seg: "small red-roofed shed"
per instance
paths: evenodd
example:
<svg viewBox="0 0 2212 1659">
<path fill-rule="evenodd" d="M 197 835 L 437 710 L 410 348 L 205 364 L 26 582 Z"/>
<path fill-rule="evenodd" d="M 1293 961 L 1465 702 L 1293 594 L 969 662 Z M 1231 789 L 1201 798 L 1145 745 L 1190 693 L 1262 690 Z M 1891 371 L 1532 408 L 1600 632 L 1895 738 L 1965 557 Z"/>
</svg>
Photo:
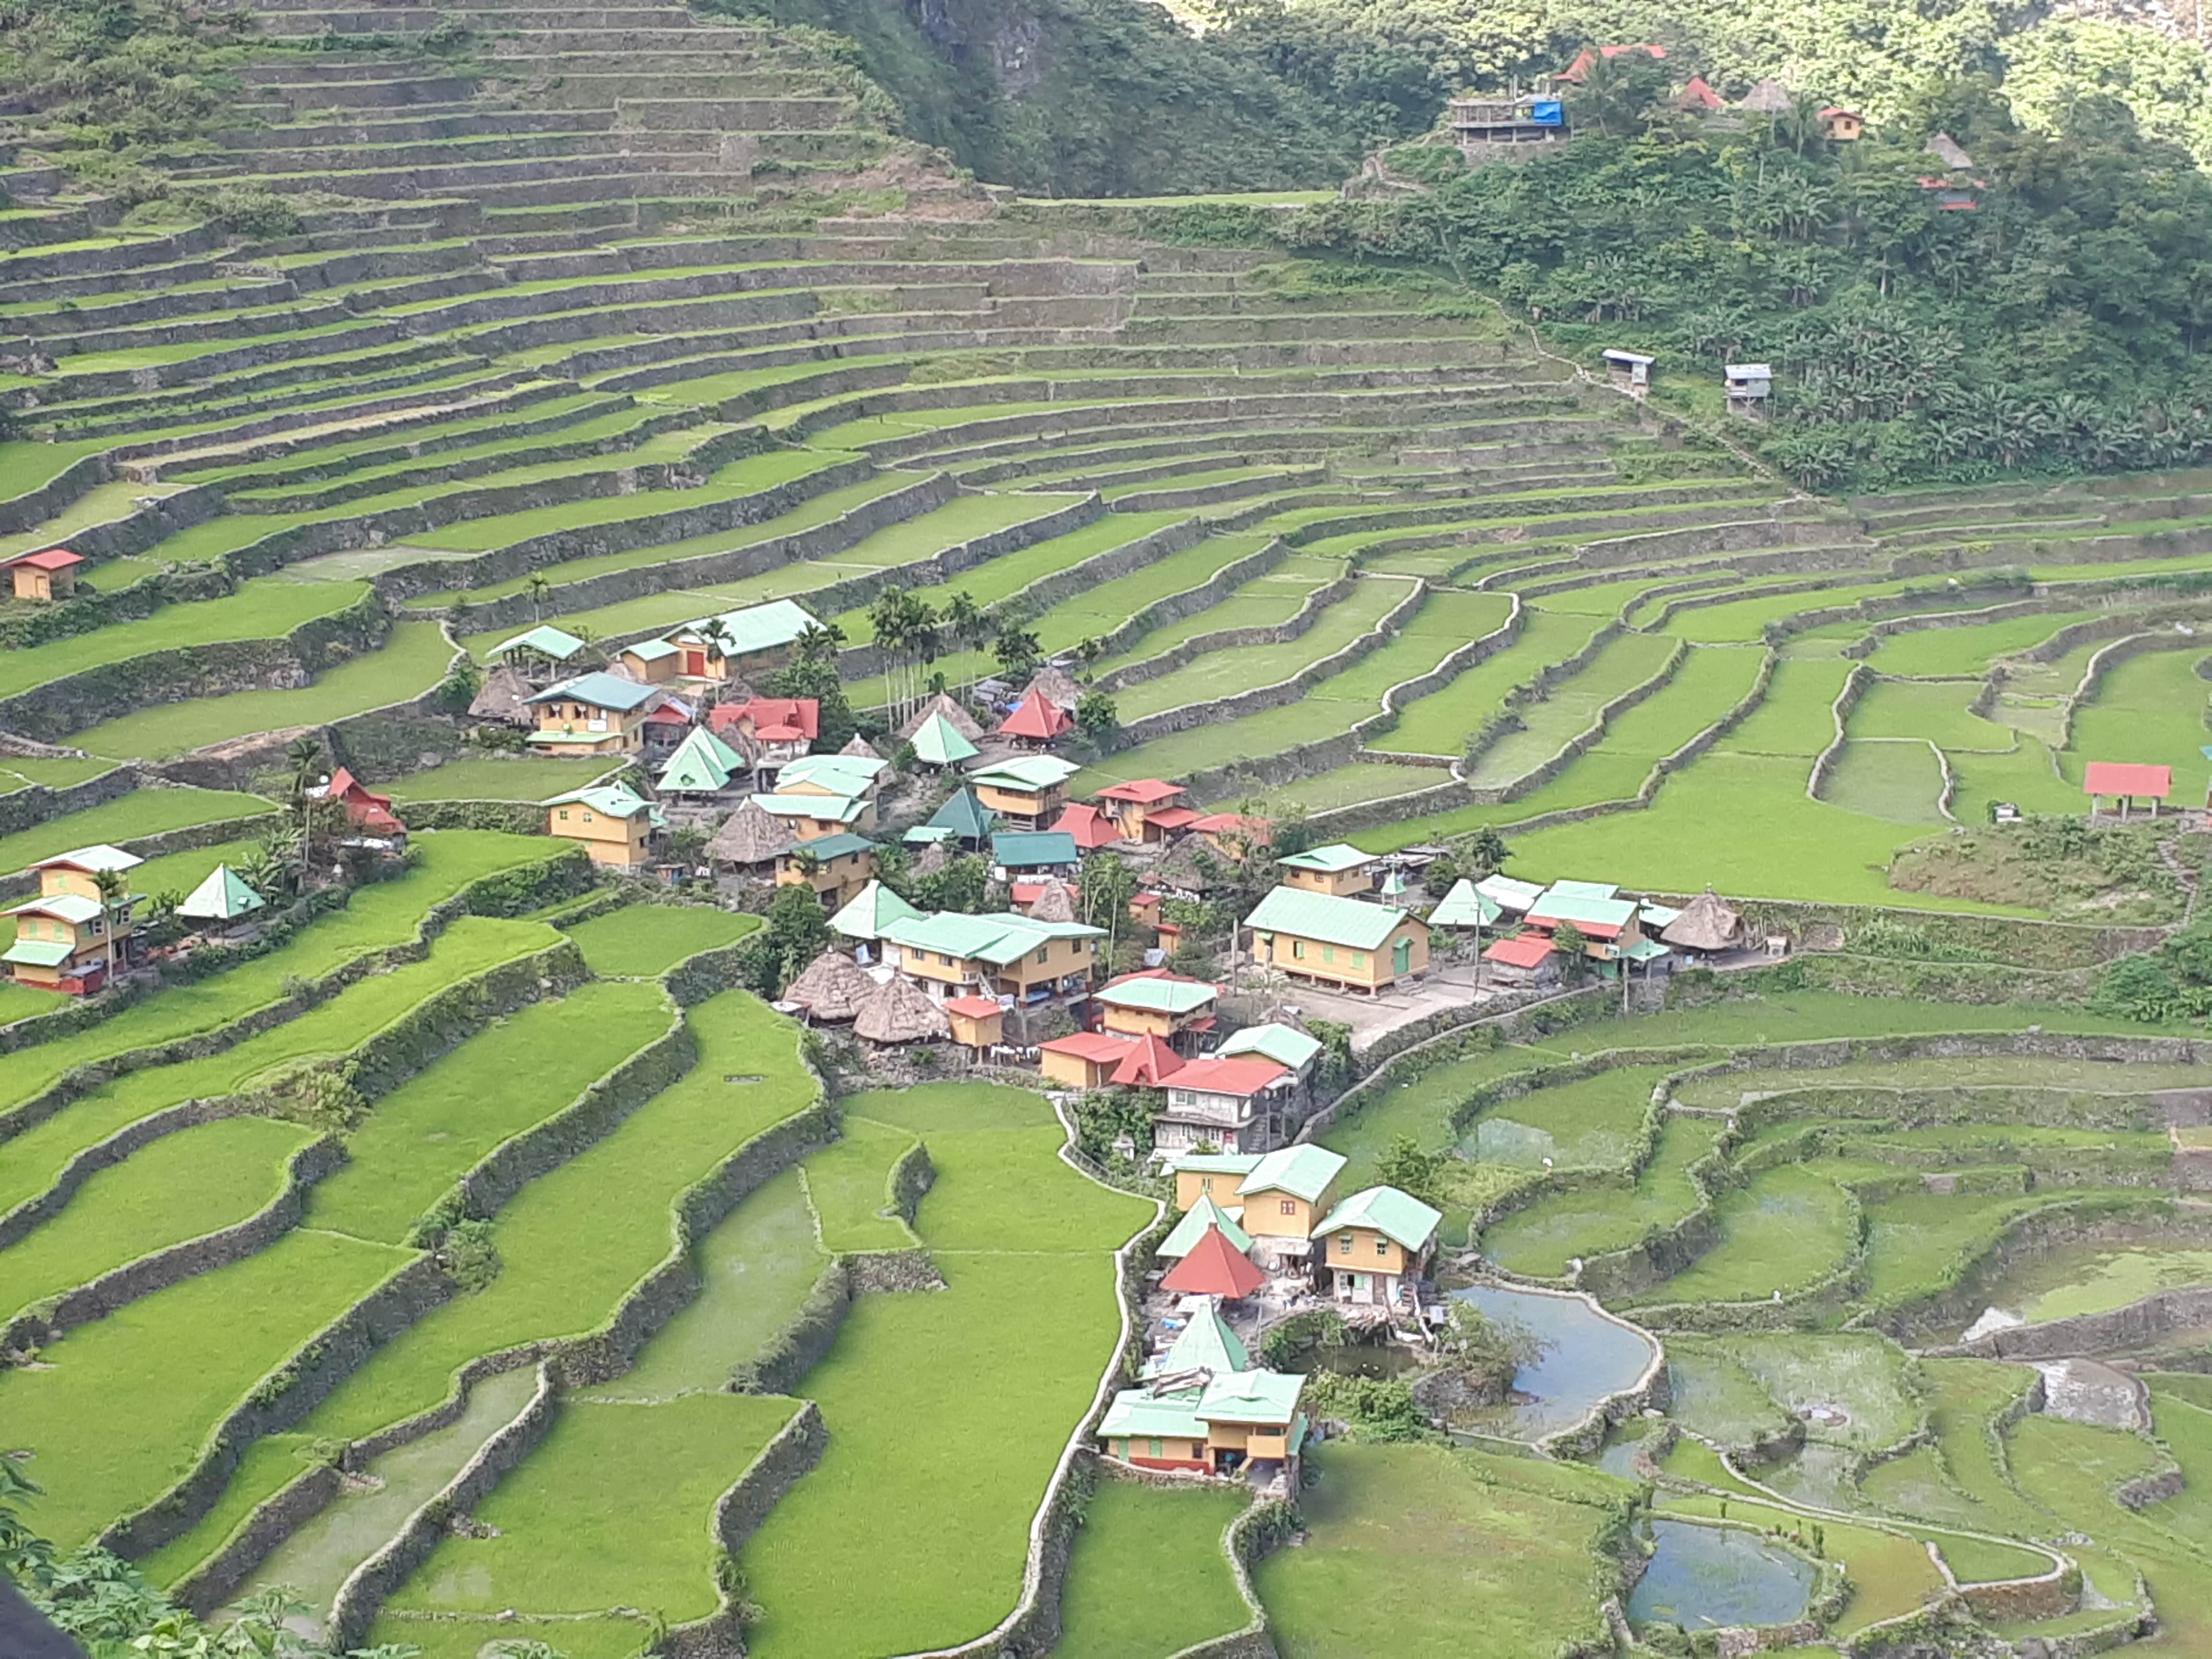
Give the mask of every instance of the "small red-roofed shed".
<svg viewBox="0 0 2212 1659">
<path fill-rule="evenodd" d="M 1067 805 L 1052 827 L 1054 830 L 1066 833 L 1073 838 L 1079 851 L 1094 852 L 1122 838 L 1115 822 L 1093 805 L 1078 802 Z"/>
<path fill-rule="evenodd" d="M 1209 1225 L 1188 1254 L 1163 1277 L 1161 1288 L 1177 1294 L 1211 1295 L 1233 1300 L 1250 1295 L 1266 1284 L 1266 1275 L 1231 1243 L 1218 1226 Z"/>
<path fill-rule="evenodd" d="M 347 769 L 340 768 L 331 777 L 325 799 L 338 805 L 345 813 L 349 828 L 356 833 L 380 836 L 404 833 L 404 827 L 392 810 L 392 797 L 370 791 Z"/>
<path fill-rule="evenodd" d="M 2091 762 L 2085 769 L 2084 790 L 2090 796 L 2093 816 L 2101 799 L 2111 796 L 2116 802 L 2120 817 L 2124 821 L 2135 799 L 2149 799 L 2154 817 L 2160 803 L 2171 796 L 2172 774 L 2171 766 L 2138 763 Z"/>
<path fill-rule="evenodd" d="M 20 556 L 6 562 L 12 578 L 14 597 L 19 599 L 45 602 L 72 597 L 78 568 L 87 562 L 83 556 L 64 548 L 55 548 Z"/>
</svg>

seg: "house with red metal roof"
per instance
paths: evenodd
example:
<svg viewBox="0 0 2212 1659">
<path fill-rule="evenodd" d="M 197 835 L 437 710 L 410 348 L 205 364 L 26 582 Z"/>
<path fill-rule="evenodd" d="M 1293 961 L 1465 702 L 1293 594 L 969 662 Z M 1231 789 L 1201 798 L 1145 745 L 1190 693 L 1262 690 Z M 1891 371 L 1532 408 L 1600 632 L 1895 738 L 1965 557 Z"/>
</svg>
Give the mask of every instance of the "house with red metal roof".
<svg viewBox="0 0 2212 1659">
<path fill-rule="evenodd" d="M 331 775 L 321 798 L 339 805 L 344 811 L 349 830 L 354 834 L 383 837 L 404 836 L 406 830 L 392 810 L 392 796 L 369 791 L 349 769 L 342 767 Z"/>
<path fill-rule="evenodd" d="M 1297 1092 L 1298 1080 L 1292 1070 L 1261 1054 L 1245 1054 L 1231 1057 L 1212 1056 L 1191 1061 L 1168 1079 L 1166 1105 L 1155 1124 L 1155 1146 L 1171 1153 L 1206 1144 L 1233 1152 L 1264 1152 L 1280 1144 L 1285 1132 L 1284 1116 Z"/>
<path fill-rule="evenodd" d="M 998 728 L 999 733 L 1032 746 L 1045 747 L 1073 729 L 1074 721 L 1068 713 L 1033 686 Z"/>
<path fill-rule="evenodd" d="M 1231 1243 L 1218 1227 L 1208 1227 L 1188 1253 L 1162 1278 L 1162 1289 L 1176 1294 L 1215 1296 L 1227 1300 L 1240 1299 L 1263 1287 L 1267 1281 L 1266 1274 Z"/>
<path fill-rule="evenodd" d="M 1161 1037 L 1147 1035 L 1126 1042 L 1127 1054 L 1112 1074 L 1111 1080 L 1115 1086 L 1161 1088 L 1173 1074 L 1188 1068 L 1186 1060 Z"/>
<path fill-rule="evenodd" d="M 1051 828 L 1071 836 L 1082 852 L 1097 851 L 1123 838 L 1116 820 L 1091 803 L 1068 803 Z"/>
<path fill-rule="evenodd" d="M 1114 817 L 1122 837 L 1135 842 L 1161 842 L 1191 828 L 1202 816 L 1188 805 L 1186 788 L 1159 779 L 1129 781 L 1099 791 L 1097 799 Z"/>
<path fill-rule="evenodd" d="M 2110 798 L 2123 822 L 2128 817 L 2131 805 L 2137 800 L 2149 800 L 2153 817 L 2156 816 L 2159 803 L 2171 797 L 2172 775 L 2171 766 L 2091 761 L 2085 769 L 2084 790 L 2090 798 L 2093 816 L 2104 799 Z"/>
<path fill-rule="evenodd" d="M 83 556 L 64 548 L 55 548 L 3 561 L 10 572 L 15 599 L 46 603 L 72 597 L 78 571 L 87 562 Z"/>
<path fill-rule="evenodd" d="M 756 697 L 741 702 L 718 705 L 708 713 L 708 725 L 718 738 L 738 747 L 757 763 L 775 766 L 808 754 L 819 734 L 819 706 L 817 699 Z"/>
</svg>

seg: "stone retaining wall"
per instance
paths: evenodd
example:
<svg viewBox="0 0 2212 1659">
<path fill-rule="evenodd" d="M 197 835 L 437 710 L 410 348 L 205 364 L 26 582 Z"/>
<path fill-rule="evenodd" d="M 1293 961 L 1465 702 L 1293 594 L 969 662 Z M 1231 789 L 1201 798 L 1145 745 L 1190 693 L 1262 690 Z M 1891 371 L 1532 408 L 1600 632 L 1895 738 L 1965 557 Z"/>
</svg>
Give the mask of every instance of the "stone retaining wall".
<svg viewBox="0 0 2212 1659">
<path fill-rule="evenodd" d="M 1686 641 L 1679 642 L 1657 672 L 1620 694 L 1597 710 L 1589 726 L 1569 739 L 1561 750 L 1527 774 L 1495 790 L 1480 789 L 1468 792 L 1472 799 L 1480 804 L 1505 803 L 1518 799 L 1553 781 L 1578 758 L 1603 740 L 1614 720 L 1668 687 L 1687 659 L 1691 647 Z M 1555 672 L 1550 668 L 1544 672 L 1547 684 L 1559 682 L 1548 678 Z M 1594 661 L 1595 650 L 1587 653 Z"/>
<path fill-rule="evenodd" d="M 1847 744 L 1847 721 L 1856 706 L 1879 678 L 1864 663 L 1854 663 L 1832 704 L 1832 738 L 1814 762 L 1806 786 L 1807 798 L 1820 802 L 1830 772 L 1839 760 Z"/>
<path fill-rule="evenodd" d="M 293 1357 L 263 1379 L 216 1430 L 191 1469 L 171 1491 L 149 1506 L 106 1528 L 97 1541 L 127 1559 L 138 1560 L 191 1530 L 219 1501 L 247 1449 L 256 1440 L 294 1428 L 375 1352 L 454 1294 L 453 1285 L 431 1258 L 420 1256 L 399 1269 L 308 1341 Z"/>
<path fill-rule="evenodd" d="M 1427 589 L 1417 581 L 1410 592 L 1371 629 L 1335 653 L 1306 666 L 1285 680 L 1249 690 L 1164 711 L 1128 723 L 1124 728 L 1125 740 L 1133 746 L 1177 732 L 1225 721 L 1297 701 L 1312 685 L 1352 665 L 1395 637 L 1401 626 L 1426 601 Z M 1348 734 L 1347 752 L 1358 743 L 1357 737 Z"/>
<path fill-rule="evenodd" d="M 714 1516 L 714 1534 L 723 1551 L 733 1560 L 793 1486 L 819 1463 L 828 1447 L 829 1433 L 816 1403 L 806 1401 L 718 1502 Z M 725 1659 L 744 1653 L 744 1626 L 726 1592 L 720 1609 L 705 1620 L 670 1628 L 655 1650 L 665 1659 Z"/>
<path fill-rule="evenodd" d="M 56 787 L 37 784 L 0 796 L 0 836 L 14 835 L 58 817 L 90 809 L 127 793 L 142 784 L 142 775 L 135 766 L 126 762 L 94 777 L 74 785 Z"/>
<path fill-rule="evenodd" d="M 253 1571 L 274 1550 L 334 1501 L 343 1490 L 343 1479 L 335 1464 L 319 1463 L 311 1466 L 273 1497 L 258 1504 L 213 1557 L 170 1589 L 170 1598 L 203 1620 L 210 1618 L 246 1587 Z"/>
<path fill-rule="evenodd" d="M 371 597 L 360 603 L 303 623 L 282 638 L 233 641 L 151 653 L 58 678 L 0 702 L 0 726 L 44 742 L 58 742 L 76 731 L 149 706 L 249 690 L 295 688 L 307 684 L 331 659 L 326 650 L 334 645 L 353 656 L 377 648 L 391 629 L 391 619 Z"/>
<path fill-rule="evenodd" d="M 333 1138 L 323 1136 L 290 1158 L 285 1187 L 273 1202 L 244 1221 L 139 1258 L 17 1315 L 0 1334 L 0 1351 L 27 1352 L 56 1341 L 70 1331 L 101 1318 L 137 1300 L 188 1279 L 240 1261 L 268 1247 L 301 1221 L 313 1186 L 347 1162 L 343 1146 Z"/>
<path fill-rule="evenodd" d="M 1167 675 L 1211 652 L 1290 642 L 1309 632 L 1327 608 L 1349 596 L 1359 578 L 1354 572 L 1348 573 L 1310 592 L 1293 617 L 1279 623 L 1230 628 L 1194 635 L 1166 651 L 1103 675 L 1096 682 L 1097 689 L 1110 694 Z"/>
<path fill-rule="evenodd" d="M 752 495 L 582 529 L 548 532 L 462 561 L 435 561 L 398 567 L 377 577 L 379 589 L 396 598 L 489 586 L 582 558 L 604 556 L 765 523 L 822 495 L 874 477 L 872 464 L 857 460 L 839 464 Z M 545 598 L 558 611 L 592 609 L 672 589 L 742 580 L 782 566 L 844 550 L 874 531 L 944 503 L 957 493 L 957 484 L 946 475 L 933 475 L 876 498 L 810 529 L 720 552 L 614 570 L 554 584 Z M 515 593 L 466 607 L 467 626 L 472 629 L 529 626 L 534 614 L 528 593 Z M 458 607 L 408 612 L 453 616 Z"/>
<path fill-rule="evenodd" d="M 483 1443 L 448 1485 L 408 1518 L 396 1536 L 354 1570 L 337 1591 L 326 1626 L 331 1647 L 349 1650 L 366 1640 L 370 1627 L 386 1597 L 428 1560 L 453 1516 L 467 1514 L 540 1443 L 551 1429 L 557 1410 L 551 1365 L 540 1366 L 538 1389 L 521 1412 Z"/>
</svg>

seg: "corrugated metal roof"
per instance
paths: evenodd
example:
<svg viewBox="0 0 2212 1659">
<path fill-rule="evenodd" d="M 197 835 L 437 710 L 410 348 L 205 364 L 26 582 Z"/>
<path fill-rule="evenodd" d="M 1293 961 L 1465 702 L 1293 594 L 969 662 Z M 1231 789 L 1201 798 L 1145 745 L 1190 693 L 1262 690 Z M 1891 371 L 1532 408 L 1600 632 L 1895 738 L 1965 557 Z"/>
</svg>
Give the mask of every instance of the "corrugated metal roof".
<svg viewBox="0 0 2212 1659">
<path fill-rule="evenodd" d="M 550 625 L 541 625 L 532 629 L 493 647 L 490 655 L 500 656 L 520 648 L 528 649 L 555 661 L 564 661 L 586 648 L 585 641 Z"/>
<path fill-rule="evenodd" d="M 1178 1261 L 1189 1253 L 1209 1226 L 1218 1227 L 1237 1250 L 1247 1251 L 1251 1248 L 1252 1238 L 1212 1197 L 1204 1195 L 1182 1218 L 1155 1252 L 1162 1258 Z M 1222 1366 L 1218 1369 L 1239 1369 L 1243 1362 L 1236 1366 Z"/>
<path fill-rule="evenodd" d="M 629 712 L 661 694 L 659 689 L 602 672 L 594 672 L 570 679 L 537 694 L 526 700 L 532 705 L 556 701 L 571 701 L 620 712 Z"/>
<path fill-rule="evenodd" d="M 1480 893 L 1473 881 L 1463 878 L 1455 883 L 1427 918 L 1432 927 L 1476 927 L 1493 925 L 1504 913 L 1500 904 Z"/>
<path fill-rule="evenodd" d="M 1384 944 L 1401 924 L 1409 922 L 1425 933 L 1427 923 L 1407 913 L 1389 907 L 1353 899 L 1279 886 L 1273 890 L 1245 920 L 1246 925 L 1260 932 L 1277 932 L 1353 948 L 1374 950 Z"/>
<path fill-rule="evenodd" d="M 1174 1014 L 1188 1013 L 1212 1004 L 1218 996 L 1217 988 L 1212 983 L 1148 975 L 1133 977 L 1103 987 L 1094 993 L 1095 1000 L 1115 1007 Z"/>
<path fill-rule="evenodd" d="M 1306 852 L 1279 858 L 1278 863 L 1284 866 L 1332 873 L 1350 870 L 1375 862 L 1377 856 L 1346 844 L 1334 843 L 1312 848 Z"/>
<path fill-rule="evenodd" d="M 994 832 L 991 839 L 993 860 L 998 864 L 1009 868 L 1034 868 L 1078 865 L 1080 855 L 1073 836 L 1064 830 Z"/>
<path fill-rule="evenodd" d="M 1025 792 L 1044 790 L 1062 783 L 1081 769 L 1059 756 L 1038 755 L 1012 757 L 969 773 L 968 781 L 971 785 L 984 784 Z"/>
<path fill-rule="evenodd" d="M 1338 1204 L 1314 1231 L 1316 1237 L 1354 1226 L 1380 1232 L 1408 1251 L 1419 1251 L 1433 1236 L 1442 1218 L 1442 1212 L 1396 1188 L 1377 1185 L 1352 1194 Z"/>
<path fill-rule="evenodd" d="M 704 643 L 708 636 L 701 631 L 710 623 L 719 623 L 726 637 L 720 646 L 726 656 L 733 657 L 750 654 L 793 643 L 817 620 L 801 606 L 787 599 L 699 619 L 672 632 L 668 638 L 690 637 Z"/>
<path fill-rule="evenodd" d="M 1239 1196 L 1267 1191 L 1283 1191 L 1311 1202 L 1316 1200 L 1349 1162 L 1343 1155 L 1311 1143 L 1284 1147 L 1264 1155 L 1239 1186 Z"/>
<path fill-rule="evenodd" d="M 1218 1052 L 1224 1057 L 1249 1053 L 1260 1054 L 1292 1070 L 1301 1070 L 1320 1054 L 1323 1046 L 1318 1039 L 1283 1024 L 1269 1023 L 1238 1030 L 1225 1040 Z"/>
</svg>

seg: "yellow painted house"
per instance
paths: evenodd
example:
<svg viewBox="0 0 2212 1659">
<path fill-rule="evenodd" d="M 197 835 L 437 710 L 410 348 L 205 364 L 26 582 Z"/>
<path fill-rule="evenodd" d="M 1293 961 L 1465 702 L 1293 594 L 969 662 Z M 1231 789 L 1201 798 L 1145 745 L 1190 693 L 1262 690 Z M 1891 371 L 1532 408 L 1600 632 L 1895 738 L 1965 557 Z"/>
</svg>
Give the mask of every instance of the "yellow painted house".
<svg viewBox="0 0 2212 1659">
<path fill-rule="evenodd" d="M 1 957 L 18 985 L 70 994 L 89 994 L 104 988 L 111 966 L 128 963 L 136 933 L 135 899 L 125 890 L 112 899 L 102 894 L 98 879 L 102 875 L 124 878 L 144 860 L 118 848 L 102 844 L 62 854 L 29 866 L 40 878 L 41 894 L 9 909 L 16 922 L 16 939 Z"/>
<path fill-rule="evenodd" d="M 546 800 L 549 835 L 581 842 L 592 862 L 613 868 L 635 870 L 653 861 L 652 839 L 665 823 L 660 809 L 620 784 L 588 787 Z"/>
<path fill-rule="evenodd" d="M 1277 860 L 1284 884 L 1296 890 L 1339 896 L 1352 896 L 1373 892 L 1375 874 L 1380 859 L 1348 845 L 1340 843 L 1315 848 L 1304 853 L 1283 856 Z"/>
<path fill-rule="evenodd" d="M 1253 960 L 1291 975 L 1343 990 L 1376 993 L 1401 980 L 1426 973 L 1430 959 L 1430 927 L 1420 917 L 1377 903 L 1285 887 L 1274 888 L 1244 921 L 1253 933 Z"/>
<path fill-rule="evenodd" d="M 884 960 L 935 998 L 975 994 L 1012 997 L 1019 1004 L 1087 994 L 1104 930 L 1077 923 L 1049 922 L 1011 914 L 969 915 L 947 912 L 895 921 L 884 930 Z"/>
<path fill-rule="evenodd" d="M 982 806 L 1019 829 L 1046 830 L 1058 818 L 1067 803 L 1066 784 L 1080 768 L 1062 757 L 1048 755 L 1021 756 L 970 773 L 967 781 Z"/>
<path fill-rule="evenodd" d="M 1177 1209 L 1188 1211 L 1202 1198 L 1209 1198 L 1230 1212 L 1253 1237 L 1309 1239 L 1317 1218 L 1328 1213 L 1334 1201 L 1337 1182 L 1349 1162 L 1344 1156 L 1316 1144 L 1285 1146 L 1264 1154 L 1189 1152 L 1178 1157 L 1170 1166 L 1175 1178 Z"/>
<path fill-rule="evenodd" d="M 658 689 L 604 672 L 592 672 L 563 682 L 527 699 L 537 718 L 537 728 L 526 739 L 532 751 L 558 757 L 623 757 L 642 751 L 644 719 L 662 695 Z"/>
<path fill-rule="evenodd" d="M 1434 1255 L 1442 1212 L 1395 1188 L 1377 1185 L 1356 1193 L 1336 1206 L 1315 1229 L 1313 1266 L 1317 1285 L 1341 1302 L 1410 1309 L 1418 1283 Z"/>
<path fill-rule="evenodd" d="M 803 841 L 776 856 L 774 881 L 777 886 L 804 885 L 811 887 L 826 909 L 838 910 L 858 896 L 877 876 L 876 844 L 860 836 L 840 833 Z"/>
</svg>

